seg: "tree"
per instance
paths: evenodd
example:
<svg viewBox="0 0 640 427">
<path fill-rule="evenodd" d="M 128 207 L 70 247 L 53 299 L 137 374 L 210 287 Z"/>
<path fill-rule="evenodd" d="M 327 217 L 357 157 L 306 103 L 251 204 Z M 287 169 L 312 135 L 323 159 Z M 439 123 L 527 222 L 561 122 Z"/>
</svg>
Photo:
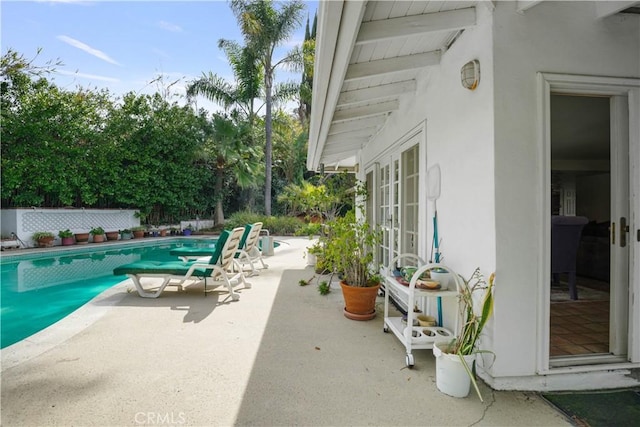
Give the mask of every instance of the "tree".
<svg viewBox="0 0 640 427">
<path fill-rule="evenodd" d="M 275 70 L 281 66 L 288 66 L 294 69 L 299 69 L 302 64 L 302 53 L 300 49 L 295 49 L 286 54 L 282 59 L 274 61 L 275 49 L 289 39 L 295 29 L 301 25 L 302 13 L 305 7 L 304 3 L 299 0 L 295 0 L 284 3 L 279 11 L 275 9 L 272 1 L 261 1 L 231 0 L 231 8 L 239 24 L 244 37 L 246 46 L 261 66 L 264 74 L 265 104 L 265 215 L 271 215 L 272 148 L 272 111 Z"/>
<path fill-rule="evenodd" d="M 312 28 L 309 27 L 309 19 L 307 18 L 305 33 L 305 39 L 302 46 L 303 58 L 303 66 L 302 79 L 300 87 L 298 115 L 301 123 L 308 122 L 311 112 L 312 95 L 315 52 L 315 43 L 317 23 L 317 11 L 314 17 Z"/>
<path fill-rule="evenodd" d="M 187 95 L 191 97 L 201 95 L 212 101 L 220 103 L 229 114 L 223 115 L 215 114 L 213 119 L 215 131 L 214 137 L 209 145 L 214 149 L 207 152 L 215 159 L 216 191 L 216 204 L 214 219 L 216 224 L 224 224 L 223 201 L 223 187 L 224 173 L 231 164 L 239 189 L 256 189 L 259 175 L 246 173 L 256 170 L 255 161 L 258 157 L 255 151 L 256 141 L 255 123 L 257 113 L 263 106 L 256 108 L 255 101 L 263 95 L 262 71 L 251 51 L 235 42 L 220 39 L 218 45 L 225 53 L 233 71 L 235 82 L 230 82 L 214 73 L 205 74 L 200 78 L 191 82 L 187 89 Z M 245 155 L 251 153 L 250 158 Z"/>
<path fill-rule="evenodd" d="M 224 224 L 223 201 L 223 187 L 225 172 L 231 170 L 240 189 L 255 186 L 255 176 L 258 175 L 259 163 L 255 160 L 259 157 L 255 151 L 255 146 L 246 142 L 252 140 L 253 127 L 246 121 L 237 122 L 233 117 L 215 114 L 213 120 L 214 133 L 208 141 L 205 151 L 215 160 L 215 183 L 214 187 L 215 203 L 214 224 Z"/>
</svg>

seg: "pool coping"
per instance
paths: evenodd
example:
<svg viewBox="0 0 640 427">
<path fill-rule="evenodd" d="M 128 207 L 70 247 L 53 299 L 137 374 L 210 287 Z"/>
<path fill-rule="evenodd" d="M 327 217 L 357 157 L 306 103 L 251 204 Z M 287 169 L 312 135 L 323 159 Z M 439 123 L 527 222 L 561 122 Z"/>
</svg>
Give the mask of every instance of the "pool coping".
<svg viewBox="0 0 640 427">
<path fill-rule="evenodd" d="M 187 240 L 205 240 L 218 238 L 218 235 L 206 235 L 176 236 L 159 237 L 140 239 L 133 239 L 126 241 L 119 240 L 85 245 L 57 246 L 46 248 L 26 248 L 5 250 L 1 251 L 0 259 L 23 260 L 28 260 L 32 258 L 38 258 L 44 255 L 55 257 L 55 256 L 64 255 L 71 253 L 98 252 L 104 250 L 108 250 L 119 247 L 134 246 L 150 246 L 161 242 L 165 242 Z"/>
<path fill-rule="evenodd" d="M 66 341 L 90 326 L 101 318 L 127 295 L 130 278 L 107 289 L 76 310 L 50 326 L 26 338 L 0 350 L 1 358 L 1 371 L 7 370 L 42 354 Z"/>
</svg>

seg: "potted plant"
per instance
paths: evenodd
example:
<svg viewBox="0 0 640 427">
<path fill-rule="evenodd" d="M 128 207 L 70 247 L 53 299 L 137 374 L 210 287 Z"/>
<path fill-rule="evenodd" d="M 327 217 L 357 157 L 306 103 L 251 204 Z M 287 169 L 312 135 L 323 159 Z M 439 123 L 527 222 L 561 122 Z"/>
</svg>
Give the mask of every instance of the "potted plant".
<svg viewBox="0 0 640 427">
<path fill-rule="evenodd" d="M 307 253 L 306 251 L 307 259 L 307 265 L 311 266 L 315 266 L 318 260 L 318 256 L 322 257 L 323 255 L 324 249 L 321 243 L 318 241 L 311 246 L 307 248 Z"/>
<path fill-rule="evenodd" d="M 495 281 L 495 274 L 491 274 L 487 283 L 478 267 L 467 281 L 461 278 L 462 285 L 459 289 L 459 295 L 460 325 L 455 338 L 449 341 L 434 342 L 433 352 L 436 357 L 436 384 L 439 390 L 446 394 L 456 397 L 464 397 L 468 395 L 472 383 L 481 401 L 483 400 L 475 377 L 475 363 L 476 355 L 480 353 L 493 353 L 479 348 L 478 342 L 484 327 L 491 316 L 493 311 L 493 288 Z M 480 301 L 479 305 L 475 305 L 474 301 Z"/>
<path fill-rule="evenodd" d="M 2 250 L 7 249 L 15 248 L 19 248 L 21 242 L 15 234 L 16 233 L 11 233 L 11 235 L 10 236 L 6 236 L 2 235 L 0 238 L 0 246 Z"/>
<path fill-rule="evenodd" d="M 344 313 L 346 317 L 355 320 L 369 320 L 375 317 L 375 303 L 380 286 L 381 278 L 374 263 L 374 252 L 380 241 L 380 232 L 365 221 L 357 220 L 352 209 L 343 217 L 338 217 L 327 224 L 328 231 L 326 235 L 320 238 L 324 241 L 324 259 L 327 267 L 340 275 L 345 305 Z"/>
<path fill-rule="evenodd" d="M 86 232 L 82 232 L 80 233 L 76 233 L 74 234 L 76 242 L 76 244 L 81 245 L 88 244 L 90 233 Z"/>
<path fill-rule="evenodd" d="M 95 227 L 90 230 L 90 233 L 93 237 L 93 242 L 96 243 L 100 243 L 104 242 L 105 238 L 105 232 L 103 228 L 101 227 Z"/>
<path fill-rule="evenodd" d="M 74 234 L 68 229 L 65 230 L 60 230 L 58 234 L 58 235 L 61 239 L 61 243 L 64 247 L 65 246 L 75 245 Z"/>
<path fill-rule="evenodd" d="M 119 231 L 122 240 L 128 240 L 132 238 L 132 231 L 129 229 L 124 229 Z"/>
<path fill-rule="evenodd" d="M 146 228 L 145 226 L 135 226 L 137 227 L 132 227 L 131 229 L 133 236 L 133 238 L 143 238 Z"/>
<path fill-rule="evenodd" d="M 50 232 L 40 231 L 42 232 L 37 232 L 33 233 L 32 237 L 33 241 L 37 243 L 38 247 L 49 247 L 53 246 L 53 242 L 55 238 L 54 234 Z"/>
<path fill-rule="evenodd" d="M 192 230 L 193 228 L 191 224 L 188 224 L 183 230 L 183 235 L 186 236 L 190 236 L 192 234 Z"/>
<path fill-rule="evenodd" d="M 105 234 L 107 241 L 114 241 L 118 240 L 119 234 L 120 234 L 119 231 L 107 231 L 109 232 L 105 232 Z"/>
</svg>

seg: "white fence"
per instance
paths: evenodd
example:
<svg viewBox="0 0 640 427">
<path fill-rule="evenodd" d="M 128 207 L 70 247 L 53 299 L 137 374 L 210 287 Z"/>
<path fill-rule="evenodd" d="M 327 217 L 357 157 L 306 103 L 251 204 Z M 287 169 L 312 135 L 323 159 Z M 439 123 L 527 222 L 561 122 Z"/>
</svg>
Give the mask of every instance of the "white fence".
<svg viewBox="0 0 640 427">
<path fill-rule="evenodd" d="M 74 233 L 87 232 L 96 227 L 101 227 L 106 231 L 116 231 L 141 225 L 139 219 L 135 217 L 136 210 L 104 209 L 66 209 L 33 208 L 29 209 L 2 209 L 0 218 L 1 222 L 0 231 L 3 237 L 9 237 L 14 233 L 27 247 L 34 246 L 31 236 L 36 232 L 48 231 L 57 236 L 59 231 L 68 229 Z M 60 243 L 56 236 L 56 244 Z"/>
</svg>

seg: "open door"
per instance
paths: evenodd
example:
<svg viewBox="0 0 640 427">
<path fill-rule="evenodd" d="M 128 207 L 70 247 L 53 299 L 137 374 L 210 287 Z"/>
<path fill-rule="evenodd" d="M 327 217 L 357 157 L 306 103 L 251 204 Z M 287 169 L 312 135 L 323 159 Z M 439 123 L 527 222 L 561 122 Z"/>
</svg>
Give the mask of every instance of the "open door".
<svg viewBox="0 0 640 427">
<path fill-rule="evenodd" d="M 627 96 L 614 94 L 592 94 L 587 91 L 556 90 L 552 86 L 550 94 L 550 172 L 551 194 L 549 218 L 550 228 L 550 262 L 551 270 L 549 300 L 549 366 L 554 367 L 627 361 L 628 347 L 630 246 L 627 226 L 631 211 L 629 188 L 629 116 Z"/>
</svg>

